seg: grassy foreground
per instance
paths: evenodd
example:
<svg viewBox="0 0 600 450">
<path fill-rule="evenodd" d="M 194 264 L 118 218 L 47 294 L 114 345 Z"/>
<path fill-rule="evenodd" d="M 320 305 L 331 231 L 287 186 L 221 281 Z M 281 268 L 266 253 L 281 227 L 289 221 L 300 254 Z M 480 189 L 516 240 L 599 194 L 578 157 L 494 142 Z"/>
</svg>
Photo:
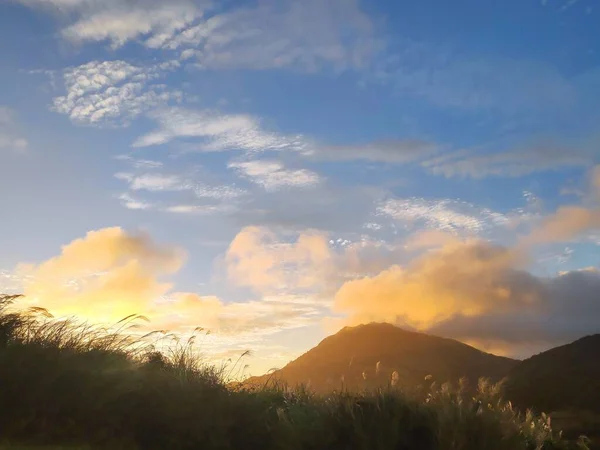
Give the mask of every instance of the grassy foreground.
<svg viewBox="0 0 600 450">
<path fill-rule="evenodd" d="M 204 365 L 195 355 L 190 343 L 173 345 L 167 352 L 157 353 L 152 334 L 138 339 L 128 334 L 124 321 L 121 330 L 113 331 L 68 321 L 55 321 L 42 308 L 12 313 L 11 306 L 18 297 L 0 296 L 0 449 L 39 448 L 178 449 L 333 449 L 454 450 L 587 449 L 583 439 L 578 442 L 563 441 L 546 416 L 521 415 L 498 397 L 500 389 L 481 380 L 477 395 L 468 394 L 460 387 L 436 386 L 421 392 L 403 393 L 394 388 L 392 378 L 389 388 L 370 393 L 356 394 L 341 391 L 326 397 L 314 395 L 303 389 L 288 390 L 283 388 L 232 389 L 227 386 L 228 370 Z"/>
</svg>

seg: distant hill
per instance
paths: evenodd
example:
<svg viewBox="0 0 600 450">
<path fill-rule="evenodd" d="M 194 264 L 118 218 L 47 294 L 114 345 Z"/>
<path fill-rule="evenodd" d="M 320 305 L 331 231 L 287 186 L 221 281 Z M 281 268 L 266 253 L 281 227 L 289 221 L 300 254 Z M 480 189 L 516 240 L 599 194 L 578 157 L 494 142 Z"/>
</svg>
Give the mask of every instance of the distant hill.
<svg viewBox="0 0 600 450">
<path fill-rule="evenodd" d="M 517 365 L 509 373 L 505 387 L 505 396 L 521 407 L 533 407 L 539 410 L 548 412 L 553 411 L 571 409 L 594 411 L 600 413 L 600 333 L 582 338 L 570 344 L 560 346 L 533 356 Z"/>
<path fill-rule="evenodd" d="M 600 333 L 582 338 L 572 343 L 540 353 L 520 363 L 511 370 L 504 385 L 504 396 L 522 409 L 531 408 L 538 412 L 542 411 L 551 413 L 553 426 L 564 431 L 566 437 L 575 438 L 581 434 L 585 434 L 595 442 L 590 448 L 600 448 Z"/>
<path fill-rule="evenodd" d="M 246 384 L 255 385 L 262 385 L 280 380 L 290 385 L 307 384 L 316 391 L 323 392 L 339 389 L 342 385 L 349 389 L 371 388 L 389 383 L 394 370 L 398 373 L 398 382 L 400 386 L 413 387 L 424 383 L 424 378 L 430 374 L 436 382 L 455 381 L 464 376 L 475 383 L 479 377 L 488 377 L 494 380 L 500 380 L 519 362 L 508 358 L 491 355 L 454 340 L 404 330 L 390 324 L 380 323 L 372 323 L 355 327 L 347 327 L 325 339 L 317 346 L 272 374 L 249 379 Z"/>
</svg>

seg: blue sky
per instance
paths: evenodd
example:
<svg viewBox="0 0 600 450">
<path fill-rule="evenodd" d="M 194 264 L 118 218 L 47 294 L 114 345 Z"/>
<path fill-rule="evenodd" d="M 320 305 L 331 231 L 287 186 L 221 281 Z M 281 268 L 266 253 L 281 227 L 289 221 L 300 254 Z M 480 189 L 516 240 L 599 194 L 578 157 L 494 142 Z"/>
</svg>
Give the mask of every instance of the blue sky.
<svg viewBox="0 0 600 450">
<path fill-rule="evenodd" d="M 121 313 L 149 314 L 153 325 L 185 334 L 199 324 L 214 331 L 205 350 L 216 359 L 252 348 L 251 372 L 282 365 L 343 325 L 375 320 L 450 336 L 490 351 L 521 357 L 594 331 L 600 308 L 592 293 L 600 284 L 599 263 L 600 134 L 600 36 L 597 5 L 591 0 L 455 1 L 261 0 L 257 1 L 149 0 L 4 0 L 0 5 L 0 206 L 0 289 L 27 293 L 27 299 L 61 315 L 76 314 L 88 320 L 109 321 Z M 469 269 L 455 274 L 459 260 Z"/>
</svg>

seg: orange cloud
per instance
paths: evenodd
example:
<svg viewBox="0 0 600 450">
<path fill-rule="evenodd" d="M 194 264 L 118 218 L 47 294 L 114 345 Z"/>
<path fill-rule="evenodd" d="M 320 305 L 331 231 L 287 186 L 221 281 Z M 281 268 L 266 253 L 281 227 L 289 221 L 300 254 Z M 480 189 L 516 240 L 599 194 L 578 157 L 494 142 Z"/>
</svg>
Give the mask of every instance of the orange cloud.
<svg viewBox="0 0 600 450">
<path fill-rule="evenodd" d="M 565 206 L 559 208 L 555 213 L 545 218 L 538 228 L 536 229 L 527 237 L 526 242 L 538 243 L 570 240 L 584 233 L 600 229 L 600 210 L 596 209 L 590 209 L 579 206 Z"/>
<path fill-rule="evenodd" d="M 131 260 L 136 260 L 141 262 L 150 269 L 171 273 L 177 271 L 185 260 L 185 255 L 183 251 L 175 248 L 159 246 L 153 242 L 149 236 L 144 234 L 132 235 L 117 227 L 88 232 L 84 238 L 77 239 L 62 247 L 61 254 L 45 262 L 38 267 L 38 274 L 52 275 L 59 273 L 80 274 L 84 272 L 102 271 L 118 266 L 124 262 Z"/>
<path fill-rule="evenodd" d="M 600 165 L 593 167 L 588 176 L 589 192 L 584 197 L 584 203 L 581 205 L 571 205 L 559 207 L 554 213 L 548 216 L 527 236 L 521 240 L 521 244 L 528 245 L 550 242 L 564 241 L 568 241 L 590 232 L 600 230 L 600 209 L 597 203 L 600 198 Z"/>
<path fill-rule="evenodd" d="M 459 242 L 456 236 L 447 232 L 436 230 L 423 230 L 415 233 L 409 237 L 405 243 L 406 249 L 410 251 L 417 250 L 441 247 L 454 242 Z"/>
<path fill-rule="evenodd" d="M 335 294 L 334 307 L 337 312 L 348 314 L 351 324 L 372 321 L 400 322 L 418 329 L 426 329 L 455 315 L 476 316 L 492 311 L 497 312 L 513 311 L 539 301 L 537 289 L 515 271 L 525 260 L 519 252 L 480 241 L 449 244 L 441 249 L 422 256 L 406 267 L 393 266 L 377 275 L 347 282 Z"/>
<path fill-rule="evenodd" d="M 78 239 L 63 247 L 59 255 L 39 265 L 21 265 L 17 270 L 29 280 L 24 287 L 26 298 L 39 305 L 47 308 L 56 316 L 69 316 L 74 315 L 90 320 L 101 322 L 115 322 L 130 314 L 147 314 L 151 311 L 153 300 L 167 293 L 171 288 L 171 284 L 159 282 L 159 278 L 176 272 L 184 262 L 185 254 L 182 250 L 176 248 L 156 245 L 146 234 L 132 235 L 119 228 L 107 228 L 96 231 L 91 231 L 84 238 Z"/>
</svg>

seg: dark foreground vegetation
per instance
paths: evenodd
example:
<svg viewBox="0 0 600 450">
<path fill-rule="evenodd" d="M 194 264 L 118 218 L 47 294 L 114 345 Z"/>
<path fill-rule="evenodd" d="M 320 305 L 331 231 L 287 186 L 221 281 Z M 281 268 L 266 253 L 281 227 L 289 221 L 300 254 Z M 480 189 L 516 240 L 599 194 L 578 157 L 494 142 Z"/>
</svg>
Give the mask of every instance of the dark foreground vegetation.
<svg viewBox="0 0 600 450">
<path fill-rule="evenodd" d="M 331 395 L 317 396 L 302 388 L 291 391 L 281 388 L 233 389 L 227 379 L 232 369 L 210 367 L 195 356 L 191 342 L 173 344 L 167 352 L 157 352 L 155 335 L 133 338 L 128 327 L 133 317 L 121 324 L 121 330 L 112 331 L 70 321 L 55 321 L 42 309 L 10 312 L 16 297 L 0 296 L 0 448 L 96 448 L 119 449 L 333 449 L 453 450 L 585 449 L 585 438 L 575 442 L 563 440 L 545 415 L 521 414 L 499 398 L 500 387 L 482 380 L 475 395 L 457 386 L 442 385 L 409 392 L 398 390 L 392 377 L 387 388 L 362 394 L 341 391 Z"/>
</svg>

